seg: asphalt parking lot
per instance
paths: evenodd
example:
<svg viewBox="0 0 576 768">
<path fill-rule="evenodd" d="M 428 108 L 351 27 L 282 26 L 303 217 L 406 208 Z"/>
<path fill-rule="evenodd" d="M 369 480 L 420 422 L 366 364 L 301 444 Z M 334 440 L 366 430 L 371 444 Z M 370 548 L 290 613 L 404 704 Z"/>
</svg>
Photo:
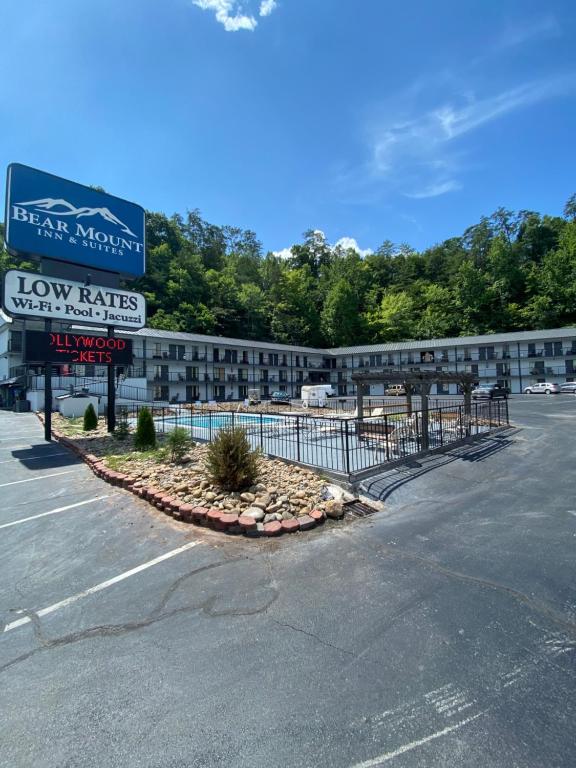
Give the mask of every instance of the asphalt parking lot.
<svg viewBox="0 0 576 768">
<path fill-rule="evenodd" d="M 377 767 L 572 768 L 576 763 L 576 507 L 573 459 L 576 397 L 518 396 L 509 401 L 515 429 L 469 447 L 410 464 L 367 482 L 364 490 L 386 501 L 386 511 L 365 519 L 275 541 L 239 540 L 174 522 L 131 495 L 100 482 L 81 462 L 56 444 L 44 444 L 40 424 L 32 414 L 0 413 L 0 766 L 66 767 L 91 766 L 357 768 Z"/>
</svg>

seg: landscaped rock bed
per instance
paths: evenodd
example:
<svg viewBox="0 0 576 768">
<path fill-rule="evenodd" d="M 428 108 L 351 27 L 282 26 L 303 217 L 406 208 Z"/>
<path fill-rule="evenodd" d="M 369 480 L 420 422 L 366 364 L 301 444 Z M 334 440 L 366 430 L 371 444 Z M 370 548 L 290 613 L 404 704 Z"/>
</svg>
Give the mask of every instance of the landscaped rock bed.
<svg viewBox="0 0 576 768">
<path fill-rule="evenodd" d="M 161 452 L 141 453 L 132 450 L 132 436 L 121 441 L 108 434 L 102 421 L 96 430 L 88 433 L 72 427 L 69 421 L 56 414 L 53 418 L 53 434 L 62 443 L 78 453 L 91 467 L 96 474 L 109 482 L 124 487 L 177 519 L 208 526 L 220 531 L 255 536 L 272 536 L 284 533 L 308 530 L 324 522 L 327 517 L 337 520 L 344 516 L 344 505 L 339 499 L 323 500 L 321 492 L 327 481 L 307 469 L 264 457 L 258 458 L 258 483 L 240 492 L 227 492 L 211 482 L 205 467 L 206 445 L 196 443 L 186 455 L 182 463 L 176 465 L 162 458 Z"/>
</svg>

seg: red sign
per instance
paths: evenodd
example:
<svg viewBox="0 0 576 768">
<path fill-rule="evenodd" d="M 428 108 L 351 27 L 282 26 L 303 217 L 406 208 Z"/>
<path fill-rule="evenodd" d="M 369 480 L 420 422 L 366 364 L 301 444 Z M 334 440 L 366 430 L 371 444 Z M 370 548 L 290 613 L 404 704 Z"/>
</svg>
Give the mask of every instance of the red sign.
<svg viewBox="0 0 576 768">
<path fill-rule="evenodd" d="M 110 338 L 106 336 L 95 336 L 78 333 L 68 333 L 33 331 L 26 331 L 25 340 L 25 357 L 27 362 L 44 362 L 110 365 L 131 365 L 133 361 L 132 348 L 132 341 L 121 338 Z"/>
</svg>

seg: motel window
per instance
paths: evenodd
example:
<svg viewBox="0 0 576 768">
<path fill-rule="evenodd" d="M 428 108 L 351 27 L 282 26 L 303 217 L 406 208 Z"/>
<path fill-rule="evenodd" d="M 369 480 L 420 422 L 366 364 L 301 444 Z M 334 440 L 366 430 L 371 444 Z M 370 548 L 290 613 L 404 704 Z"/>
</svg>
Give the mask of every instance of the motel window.
<svg viewBox="0 0 576 768">
<path fill-rule="evenodd" d="M 167 401 L 169 398 L 169 387 L 166 385 L 158 385 L 154 387 L 154 401 Z"/>
<path fill-rule="evenodd" d="M 10 336 L 9 351 L 14 352 L 22 352 L 22 331 L 15 331 L 15 330 L 11 332 Z"/>
</svg>

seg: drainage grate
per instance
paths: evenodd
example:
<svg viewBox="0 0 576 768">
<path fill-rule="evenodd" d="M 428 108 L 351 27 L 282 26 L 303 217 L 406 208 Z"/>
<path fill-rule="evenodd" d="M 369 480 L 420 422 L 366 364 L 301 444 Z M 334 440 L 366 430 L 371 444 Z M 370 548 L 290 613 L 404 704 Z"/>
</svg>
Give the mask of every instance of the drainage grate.
<svg viewBox="0 0 576 768">
<path fill-rule="evenodd" d="M 354 518 L 363 518 L 374 514 L 377 510 L 377 509 L 360 501 L 353 501 L 351 502 L 345 503 L 346 516 Z"/>
</svg>

